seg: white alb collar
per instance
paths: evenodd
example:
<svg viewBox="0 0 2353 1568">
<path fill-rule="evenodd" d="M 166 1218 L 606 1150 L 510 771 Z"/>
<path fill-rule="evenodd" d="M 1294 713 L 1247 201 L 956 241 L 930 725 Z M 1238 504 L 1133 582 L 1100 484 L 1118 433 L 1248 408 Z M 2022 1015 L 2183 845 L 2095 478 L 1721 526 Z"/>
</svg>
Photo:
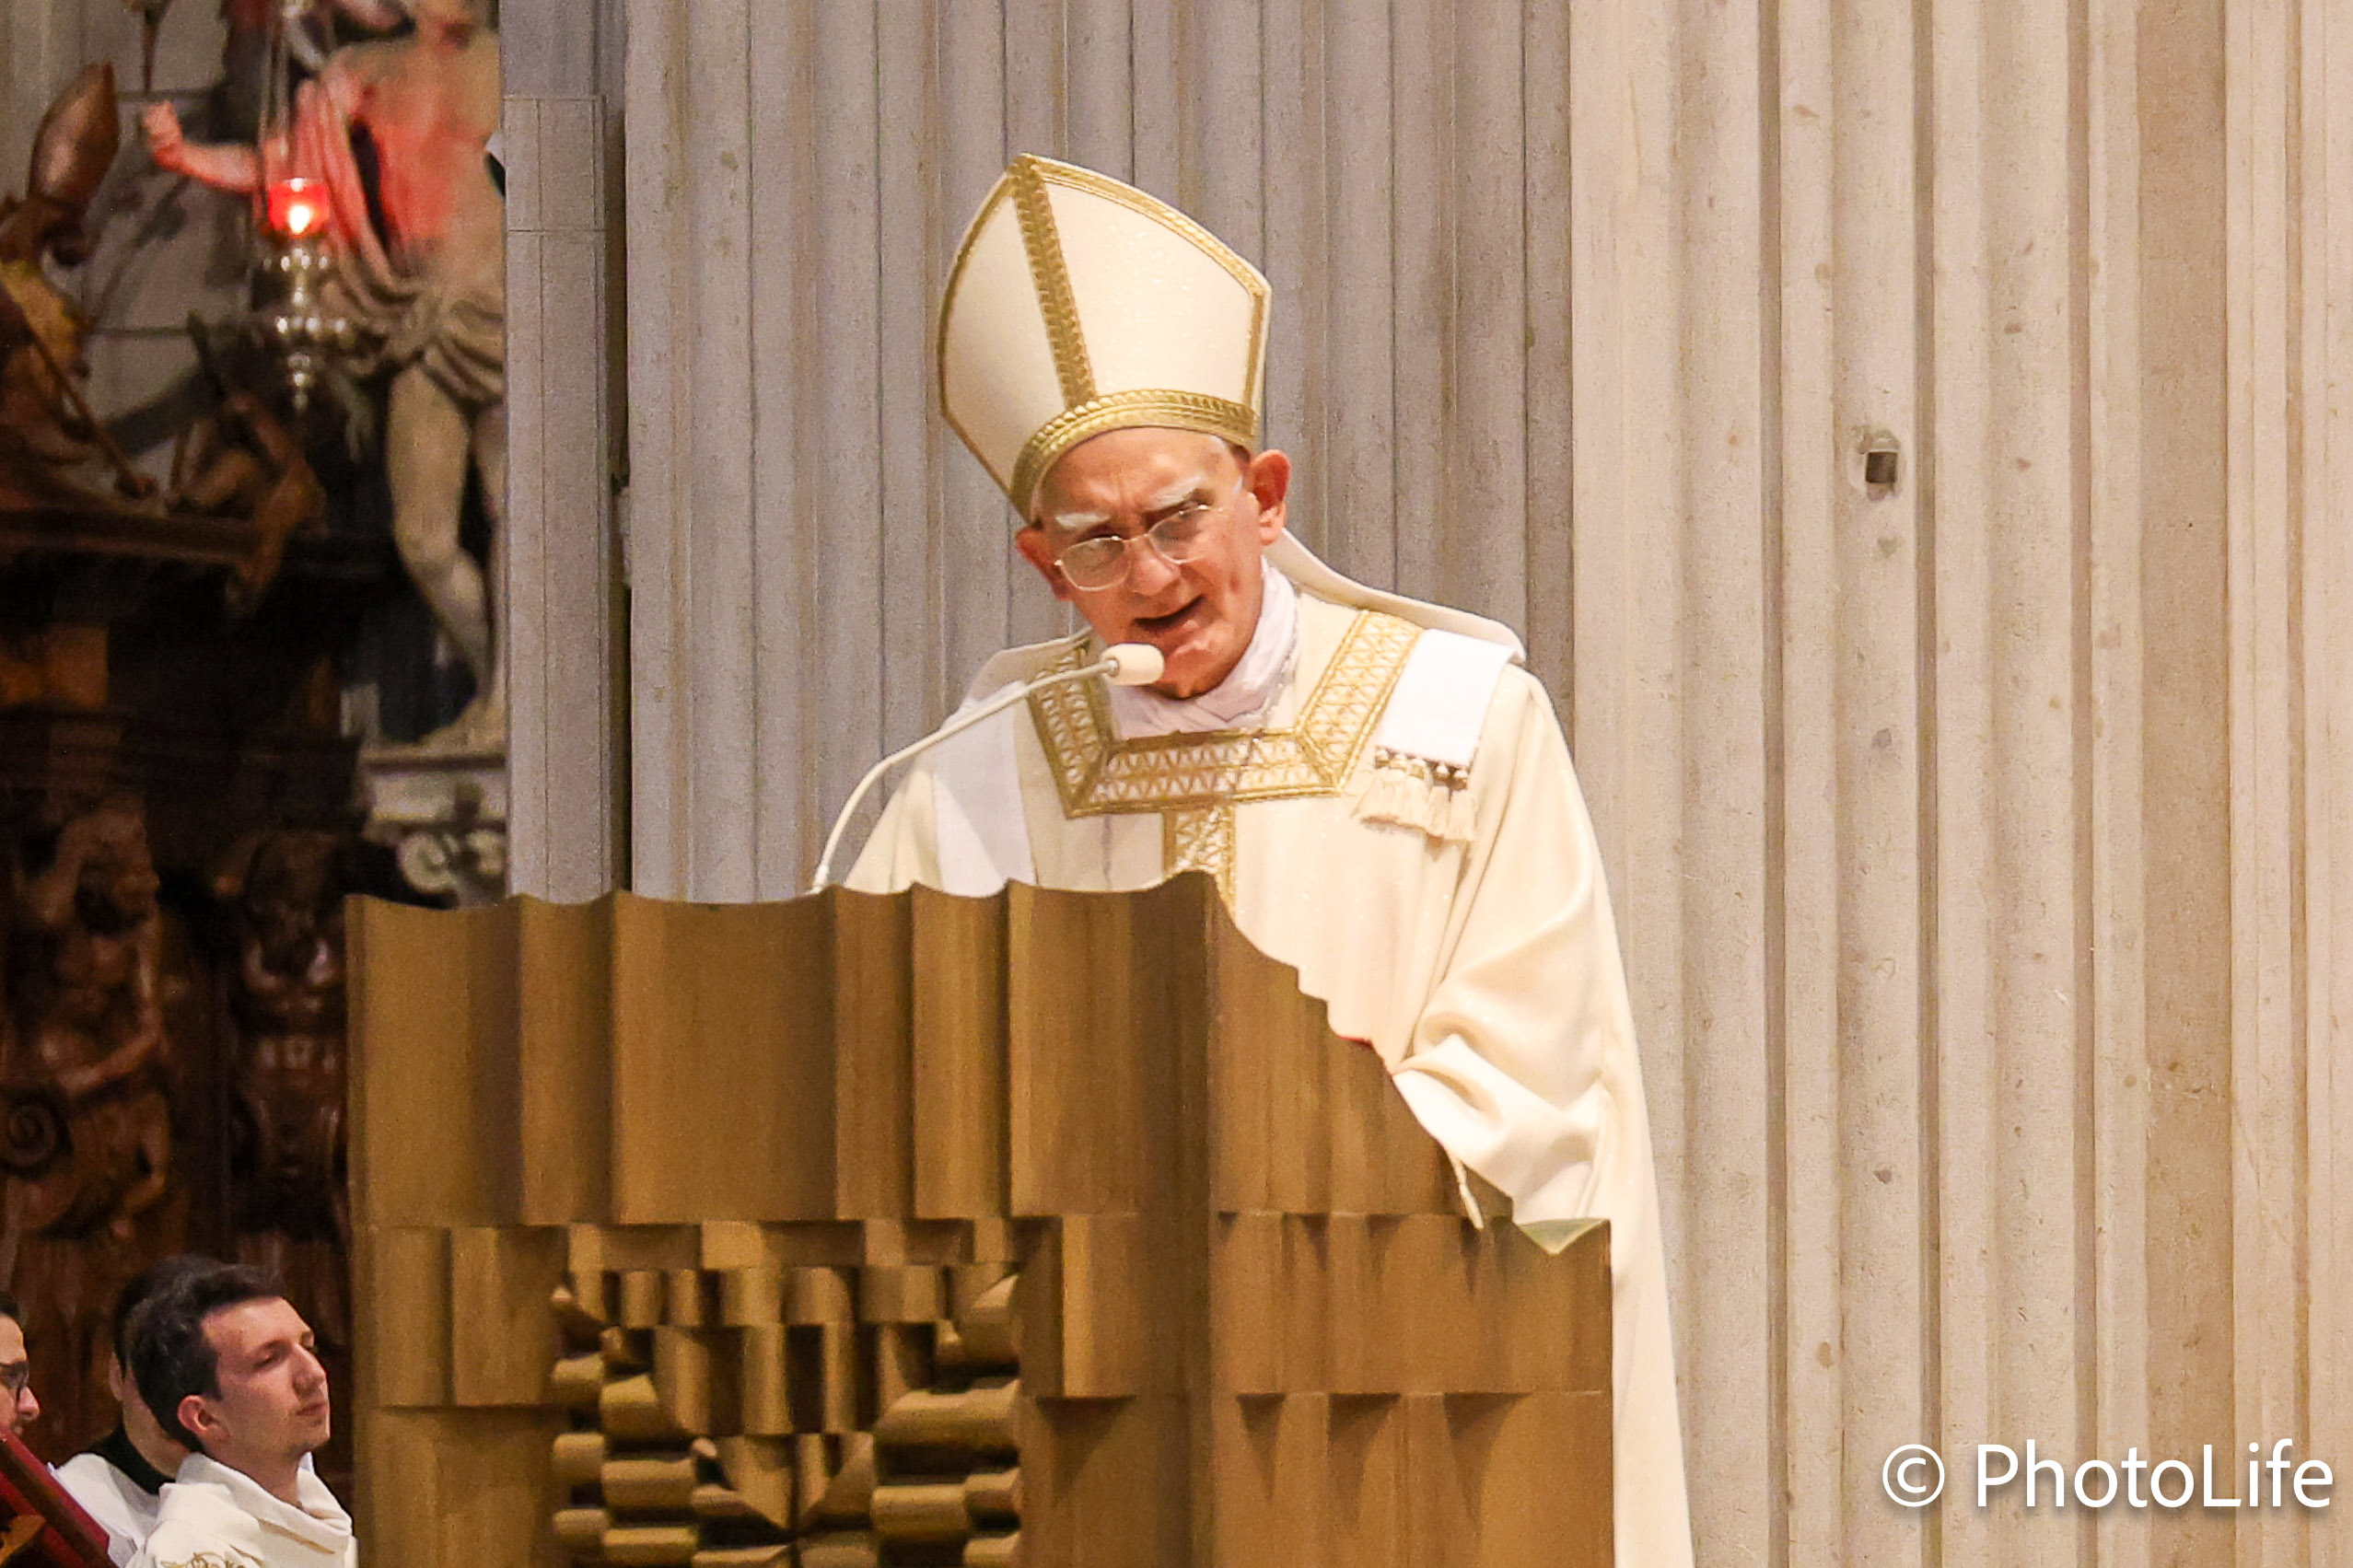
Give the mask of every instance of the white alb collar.
<svg viewBox="0 0 2353 1568">
<path fill-rule="evenodd" d="M 248 1476 L 199 1452 L 183 1460 L 170 1487 L 212 1493 L 217 1504 L 210 1521 L 244 1544 L 261 1548 L 262 1531 L 274 1531 L 291 1538 L 316 1551 L 338 1557 L 351 1539 L 353 1526 L 349 1514 L 310 1469 L 303 1469 L 297 1479 L 300 1506 L 283 1502 Z M 255 1553 L 267 1559 L 266 1549 Z"/>
<path fill-rule="evenodd" d="M 1140 687 L 1109 687 L 1109 701 L 1115 726 L 1122 738 L 1252 727 L 1262 723 L 1277 697 L 1288 684 L 1297 666 L 1299 639 L 1299 595 L 1288 578 L 1270 563 L 1263 562 L 1262 610 L 1252 639 L 1234 668 L 1218 686 L 1190 699 L 1173 699 Z"/>
</svg>

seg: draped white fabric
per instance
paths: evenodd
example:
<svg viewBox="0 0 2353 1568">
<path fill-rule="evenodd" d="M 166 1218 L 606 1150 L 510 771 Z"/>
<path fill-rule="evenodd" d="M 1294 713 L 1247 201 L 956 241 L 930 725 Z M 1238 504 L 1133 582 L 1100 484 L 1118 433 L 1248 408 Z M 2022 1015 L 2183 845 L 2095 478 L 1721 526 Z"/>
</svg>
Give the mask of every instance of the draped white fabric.
<svg viewBox="0 0 2353 1568">
<path fill-rule="evenodd" d="M 307 1465 L 297 1472 L 297 1503 L 284 1502 L 239 1471 L 197 1452 L 182 1462 L 175 1480 L 164 1487 L 155 1524 L 133 1562 L 133 1568 L 355 1568 L 357 1554 L 351 1516 Z"/>
</svg>

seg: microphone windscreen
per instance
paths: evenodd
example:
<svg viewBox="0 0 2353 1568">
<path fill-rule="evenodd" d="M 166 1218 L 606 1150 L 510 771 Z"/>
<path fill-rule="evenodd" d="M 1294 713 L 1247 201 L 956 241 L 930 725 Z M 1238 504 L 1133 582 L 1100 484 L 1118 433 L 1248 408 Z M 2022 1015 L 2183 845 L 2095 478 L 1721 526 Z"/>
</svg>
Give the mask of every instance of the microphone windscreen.
<svg viewBox="0 0 2353 1568">
<path fill-rule="evenodd" d="M 1110 646 L 1104 655 L 1114 666 L 1106 678 L 1112 683 L 1124 686 L 1147 685 L 1159 679 L 1165 668 L 1164 656 L 1155 647 L 1147 644 L 1129 643 Z"/>
</svg>

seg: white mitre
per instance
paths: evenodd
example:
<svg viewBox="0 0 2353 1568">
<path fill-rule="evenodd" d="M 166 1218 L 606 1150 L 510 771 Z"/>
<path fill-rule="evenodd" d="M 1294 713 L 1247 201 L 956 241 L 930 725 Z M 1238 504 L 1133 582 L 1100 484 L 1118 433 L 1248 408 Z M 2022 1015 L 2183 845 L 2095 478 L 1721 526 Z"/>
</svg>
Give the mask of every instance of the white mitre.
<svg viewBox="0 0 2353 1568">
<path fill-rule="evenodd" d="M 1058 458 L 1083 440 L 1113 429 L 1147 426 L 1201 431 L 1258 452 L 1270 286 L 1257 270 L 1193 219 L 1147 192 L 1093 170 L 1023 155 L 999 178 L 969 226 L 950 273 L 940 312 L 937 355 L 943 412 L 951 426 L 1026 518 L 1040 482 Z M 1369 588 L 1333 571 L 1286 531 L 1267 552 L 1268 559 L 1301 587 L 1323 598 L 1508 647 L 1516 660 L 1524 651 L 1511 630 L 1484 617 Z"/>
<path fill-rule="evenodd" d="M 1161 426 L 1198 431 L 1257 450 L 1269 285 L 1257 271 L 1200 226 L 1146 192 L 1089 170 L 1028 155 L 1016 160 L 993 188 L 967 232 L 947 285 L 938 337 L 944 415 L 1025 517 L 1040 480 L 1065 450 L 1116 427 Z"/>
</svg>

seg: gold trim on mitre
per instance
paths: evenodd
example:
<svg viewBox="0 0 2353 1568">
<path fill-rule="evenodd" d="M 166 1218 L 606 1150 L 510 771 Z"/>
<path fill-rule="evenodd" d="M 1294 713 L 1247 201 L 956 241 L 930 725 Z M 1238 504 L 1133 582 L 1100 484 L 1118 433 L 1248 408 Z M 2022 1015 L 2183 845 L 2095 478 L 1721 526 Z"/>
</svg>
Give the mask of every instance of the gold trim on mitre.
<svg viewBox="0 0 2353 1568">
<path fill-rule="evenodd" d="M 1066 403 L 1085 404 L 1096 397 L 1095 384 L 1051 202 L 1039 170 L 1040 159 L 1024 157 L 1008 171 L 1027 255 Z"/>
<path fill-rule="evenodd" d="M 1270 288 L 1255 269 L 1194 220 L 1143 192 L 1091 170 L 1025 155 L 1003 174 L 968 228 L 950 272 L 938 319 L 936 362 L 943 416 L 1026 517 L 1043 476 L 1064 451 L 1094 436 L 1123 427 L 1166 426 L 1210 434 L 1255 453 L 1258 446 Z M 1177 243 L 1142 238 L 1130 220 L 1104 214 L 1097 202 L 1145 217 Z M 1234 289 L 1188 257 L 1207 260 Z"/>
<path fill-rule="evenodd" d="M 1069 408 L 1030 437 L 1016 462 L 1008 494 L 1031 498 L 1054 459 L 1088 438 L 1110 430 L 1140 426 L 1173 427 L 1217 436 L 1254 452 L 1258 442 L 1258 418 L 1249 406 L 1222 399 L 1178 391 L 1147 390 L 1114 393 L 1094 398 Z"/>
</svg>

